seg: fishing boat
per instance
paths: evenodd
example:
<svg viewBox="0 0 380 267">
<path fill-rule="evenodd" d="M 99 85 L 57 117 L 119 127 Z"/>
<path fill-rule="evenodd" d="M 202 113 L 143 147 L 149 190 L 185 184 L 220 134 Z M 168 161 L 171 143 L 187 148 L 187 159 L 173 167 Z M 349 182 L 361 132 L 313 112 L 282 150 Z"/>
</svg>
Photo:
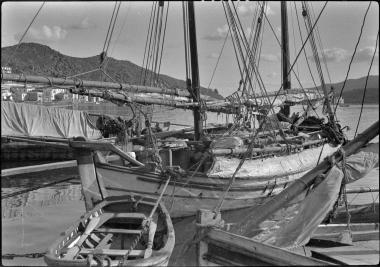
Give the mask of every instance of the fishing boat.
<svg viewBox="0 0 380 267">
<path fill-rule="evenodd" d="M 133 112 L 140 109 L 135 105 L 160 105 L 193 110 L 194 126 L 190 129 L 172 133 L 153 133 L 149 116 L 144 116 L 147 131 L 145 135 L 133 136 L 123 139 L 129 143 L 128 152 L 134 152 L 135 157 L 125 157 L 111 162 L 96 153 L 95 161 L 96 173 L 101 176 L 110 195 L 137 194 L 156 198 L 162 191 L 161 186 L 168 176 L 172 177 L 163 200 L 173 218 L 194 215 L 199 208 L 210 209 L 222 197 L 225 192 L 223 210 L 229 210 L 260 205 L 283 190 L 293 181 L 299 178 L 315 166 L 324 158 L 335 153 L 346 140 L 330 104 L 330 96 L 321 76 L 323 94 L 315 90 L 291 89 L 290 73 L 294 73 L 294 64 L 290 67 L 286 12 L 286 2 L 281 2 L 282 26 L 282 86 L 278 92 L 271 94 L 267 93 L 261 80 L 257 65 L 259 51 L 257 38 L 262 34 L 262 21 L 267 19 L 265 15 L 266 3 L 258 3 L 257 11 L 259 15 L 249 43 L 236 26 L 238 15 L 233 13 L 233 3 L 221 3 L 226 12 L 231 35 L 234 34 L 234 42 L 244 44 L 245 52 L 237 58 L 238 62 L 244 62 L 245 67 L 241 75 L 241 88 L 222 101 L 205 101 L 201 99 L 194 8 L 194 3 L 190 1 L 183 6 L 185 27 L 186 61 L 190 67 L 185 78 L 188 82 L 188 91 L 156 87 L 152 85 L 160 84 L 154 69 L 144 68 L 144 75 L 150 74 L 155 79 L 142 85 L 134 85 L 111 82 L 99 82 L 76 79 L 26 75 L 2 74 L 2 80 L 65 86 L 74 94 L 95 96 L 120 104 L 127 104 L 134 108 Z M 205 111 L 233 113 L 235 122 L 220 131 L 207 133 L 203 125 Z M 322 101 L 327 112 L 327 122 L 323 123 L 323 118 L 312 118 L 311 111 Z M 290 116 L 290 105 L 303 104 L 307 106 L 301 116 Z M 307 41 L 315 45 L 312 23 L 309 21 Z M 153 3 L 158 16 L 162 16 L 164 9 L 164 2 Z M 163 37 L 149 36 L 156 39 L 157 50 L 162 46 Z M 314 53 L 315 62 L 320 64 L 318 53 Z M 260 88 L 260 92 L 254 92 L 254 82 Z M 156 98 L 157 93 L 168 97 Z M 71 145 L 80 144 L 65 140 Z M 254 122 L 257 127 L 247 127 Z M 92 140 L 87 143 L 97 146 Z M 278 113 L 273 107 L 280 108 Z M 98 87 L 108 89 L 100 91 Z M 149 24 L 152 28 L 158 25 Z M 242 164 L 239 158 L 244 158 Z"/>
<path fill-rule="evenodd" d="M 164 206 L 160 203 L 154 214 L 150 217 L 151 212 L 157 201 L 153 199 L 129 196 L 124 196 L 120 197 L 113 197 L 107 198 L 85 214 L 68 229 L 50 246 L 44 260 L 50 266 L 102 266 L 167 266 L 170 257 L 175 244 L 174 229 L 169 214 Z"/>
<path fill-rule="evenodd" d="M 379 222 L 369 223 L 366 216 L 351 223 L 349 217 L 346 223 L 321 224 L 327 214 L 333 207 L 342 192 L 342 178 L 346 179 L 348 174 L 346 161 L 360 153 L 369 141 L 379 134 L 379 122 L 376 122 L 359 136 L 348 143 L 338 152 L 334 153 L 331 158 L 327 158 L 301 178 L 295 181 L 287 188 L 260 207 L 255 207 L 245 211 L 244 216 L 236 219 L 236 214 L 226 214 L 220 213 L 215 210 L 199 210 L 197 214 L 197 232 L 193 239 L 197 242 L 197 262 L 199 266 L 220 265 L 242 265 L 247 266 L 268 264 L 275 265 L 368 265 L 377 264 L 379 260 Z M 364 175 L 379 162 L 379 156 L 367 151 L 370 155 L 374 156 L 375 163 L 362 162 L 361 168 L 368 169 L 360 173 L 360 177 Z M 361 215 L 368 213 L 362 210 Z"/>
</svg>

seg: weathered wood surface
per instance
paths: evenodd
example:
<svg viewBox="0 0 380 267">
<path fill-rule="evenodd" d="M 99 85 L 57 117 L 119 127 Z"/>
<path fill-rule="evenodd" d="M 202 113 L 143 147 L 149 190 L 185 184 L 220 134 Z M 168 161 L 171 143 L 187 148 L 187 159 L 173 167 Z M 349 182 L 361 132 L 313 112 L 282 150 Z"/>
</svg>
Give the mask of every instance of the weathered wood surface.
<svg viewBox="0 0 380 267">
<path fill-rule="evenodd" d="M 208 233 L 206 238 L 207 242 L 226 248 L 229 250 L 240 253 L 247 256 L 261 260 L 270 264 L 279 265 L 324 265 L 328 265 L 328 263 L 315 259 L 306 257 L 286 250 L 268 245 L 258 242 L 252 240 L 246 237 L 241 236 L 226 232 L 222 230 L 216 229 L 211 229 Z M 224 255 L 228 259 L 228 255 Z M 236 262 L 239 259 L 235 259 Z"/>
<path fill-rule="evenodd" d="M 44 164 L 36 165 L 20 167 L 1 170 L 1 176 L 8 176 L 22 174 L 36 172 L 51 170 L 65 168 L 73 167 L 77 166 L 77 162 L 76 160 L 73 160 L 69 161 L 59 162 Z"/>
</svg>

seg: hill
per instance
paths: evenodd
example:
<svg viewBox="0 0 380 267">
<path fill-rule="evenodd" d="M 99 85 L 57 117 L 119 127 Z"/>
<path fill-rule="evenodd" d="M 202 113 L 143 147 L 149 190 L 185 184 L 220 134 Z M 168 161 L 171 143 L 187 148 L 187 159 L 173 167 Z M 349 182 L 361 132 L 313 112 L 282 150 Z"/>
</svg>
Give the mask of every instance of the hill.
<svg viewBox="0 0 380 267">
<path fill-rule="evenodd" d="M 362 77 L 357 79 L 348 79 L 345 85 L 345 87 L 342 95 L 345 103 L 354 104 L 361 104 L 362 98 L 364 91 L 366 81 L 366 77 Z M 367 85 L 366 94 L 364 101 L 365 104 L 374 104 L 379 103 L 379 76 L 369 76 Z M 325 84 L 329 90 L 332 86 L 336 96 L 339 96 L 344 82 L 338 82 L 340 83 Z M 317 89 L 321 89 L 320 85 Z M 316 89 L 314 88 L 308 88 L 311 89 Z"/>
<path fill-rule="evenodd" d="M 33 75 L 41 75 L 46 76 L 61 77 L 74 75 L 92 70 L 98 67 L 100 62 L 100 57 L 96 56 L 84 58 L 73 57 L 61 54 L 57 51 L 52 49 L 48 46 L 36 43 L 22 43 L 8 64 L 12 69 L 12 73 L 21 73 Z M 139 79 L 142 68 L 132 62 L 125 60 L 118 60 L 110 57 L 106 69 L 108 74 L 119 82 L 124 83 L 137 84 L 141 84 Z M 186 85 L 185 81 L 173 78 L 169 76 L 161 74 L 159 82 L 161 86 L 172 89 L 177 88 L 186 90 Z M 100 75 L 99 71 L 80 76 L 83 80 L 110 81 L 105 75 Z M 1 48 L 1 65 L 4 66 L 8 58 L 15 50 L 15 46 Z M 223 99 L 216 89 L 209 89 L 201 87 L 201 94 L 216 99 Z"/>
</svg>

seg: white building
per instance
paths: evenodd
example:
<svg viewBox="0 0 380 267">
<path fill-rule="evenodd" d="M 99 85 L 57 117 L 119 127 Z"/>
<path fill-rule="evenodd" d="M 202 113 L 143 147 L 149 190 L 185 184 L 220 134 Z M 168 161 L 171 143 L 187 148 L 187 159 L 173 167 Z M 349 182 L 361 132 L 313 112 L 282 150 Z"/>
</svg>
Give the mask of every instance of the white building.
<svg viewBox="0 0 380 267">
<path fill-rule="evenodd" d="M 10 67 L 2 67 L 4 66 L 1 67 L 2 73 L 9 74 L 13 73 L 12 72 L 12 68 Z"/>
</svg>

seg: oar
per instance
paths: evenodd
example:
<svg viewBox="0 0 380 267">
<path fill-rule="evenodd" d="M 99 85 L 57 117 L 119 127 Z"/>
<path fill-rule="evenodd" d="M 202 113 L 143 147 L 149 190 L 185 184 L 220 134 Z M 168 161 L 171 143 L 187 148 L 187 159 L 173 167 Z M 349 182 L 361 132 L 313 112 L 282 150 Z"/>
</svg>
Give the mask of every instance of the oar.
<svg viewBox="0 0 380 267">
<path fill-rule="evenodd" d="M 95 228 L 98 224 L 100 220 L 100 216 L 98 216 L 92 218 L 87 225 L 87 226 L 83 234 L 78 240 L 76 243 L 77 244 L 70 244 L 71 247 L 71 245 L 74 247 L 69 248 L 64 258 L 69 258 L 73 257 L 79 252 L 81 244 L 82 244 Z"/>
</svg>

